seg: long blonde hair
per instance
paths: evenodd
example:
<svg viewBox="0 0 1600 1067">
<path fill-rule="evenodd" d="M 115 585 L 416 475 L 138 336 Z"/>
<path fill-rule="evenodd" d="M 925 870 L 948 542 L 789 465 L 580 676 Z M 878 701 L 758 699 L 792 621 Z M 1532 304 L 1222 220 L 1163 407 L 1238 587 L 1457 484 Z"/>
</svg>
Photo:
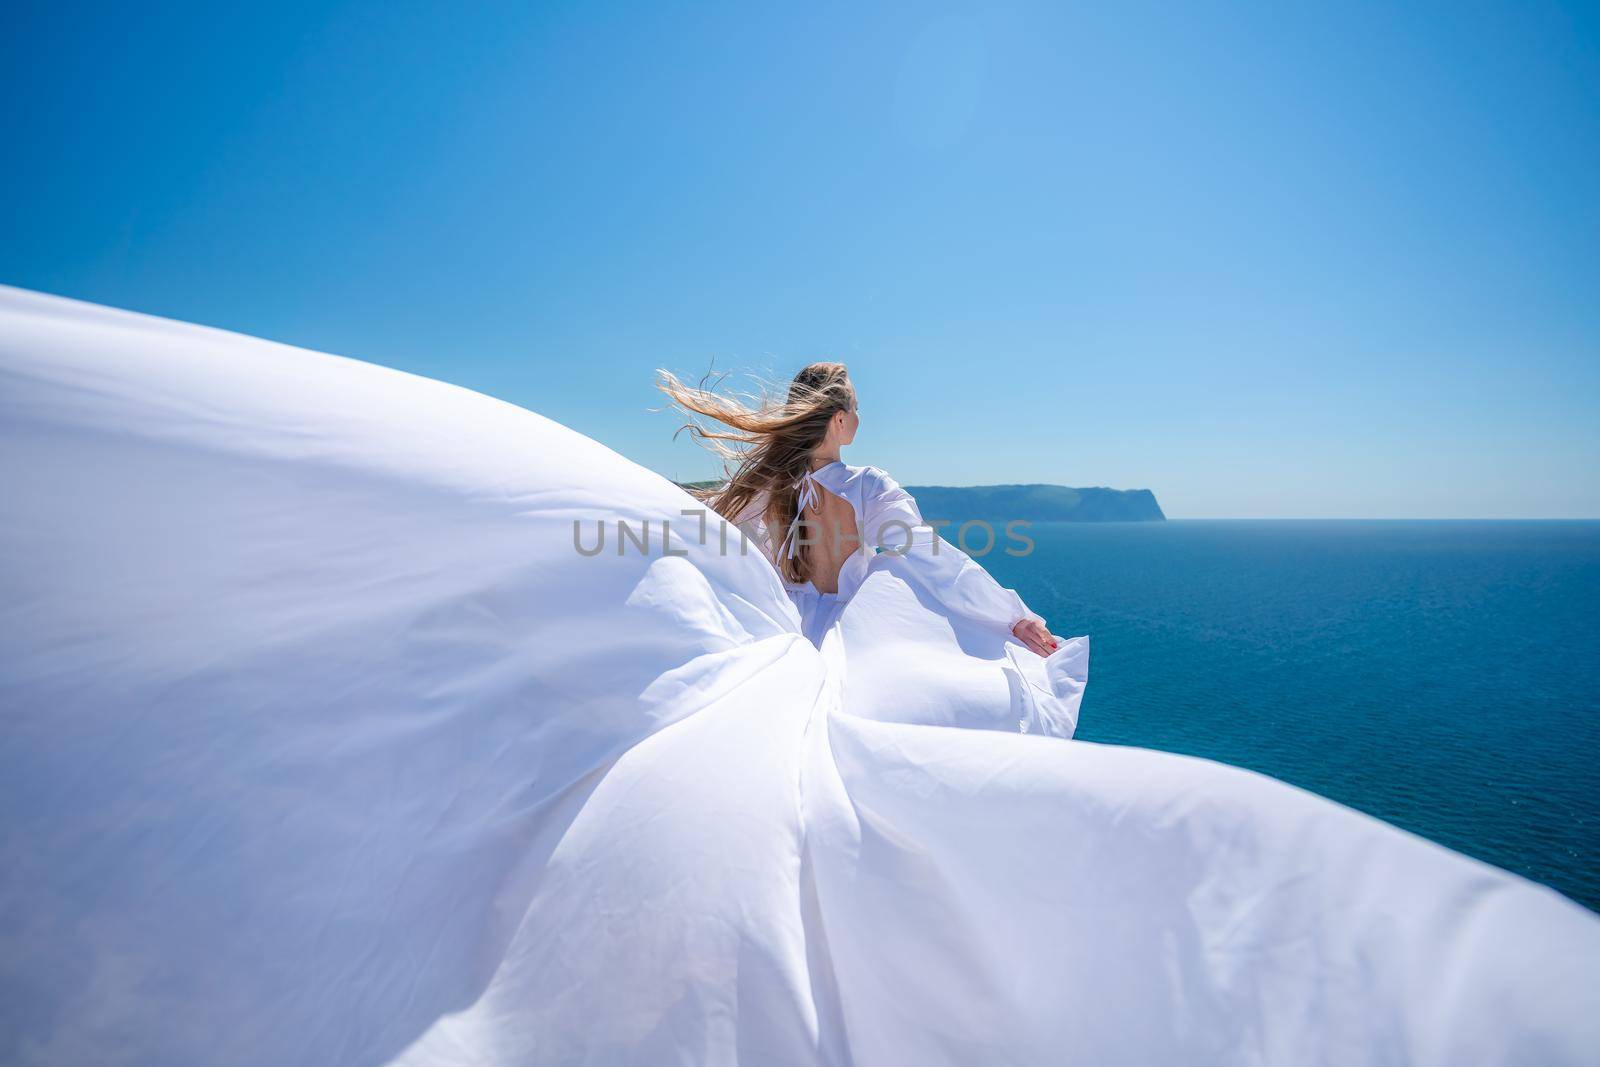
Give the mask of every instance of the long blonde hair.
<svg viewBox="0 0 1600 1067">
<path fill-rule="evenodd" d="M 702 380 L 700 387 L 687 386 L 667 370 L 657 371 L 657 386 L 688 419 L 678 432 L 685 431 L 723 461 L 725 479 L 718 487 L 689 490 L 722 517 L 735 522 L 762 493 L 769 493 L 765 516 L 770 530 L 785 530 L 796 518 L 799 479 L 810 469 L 810 455 L 824 442 L 833 414 L 853 409 L 856 396 L 844 363 L 818 362 L 804 367 L 788 386 L 786 398 L 780 401 L 769 394 L 745 399 L 716 392 L 719 381 Z M 806 538 L 798 538 L 796 555 L 776 560 L 780 572 L 792 582 L 803 582 L 811 549 Z M 722 425 L 707 427 L 698 417 L 706 418 Z"/>
</svg>

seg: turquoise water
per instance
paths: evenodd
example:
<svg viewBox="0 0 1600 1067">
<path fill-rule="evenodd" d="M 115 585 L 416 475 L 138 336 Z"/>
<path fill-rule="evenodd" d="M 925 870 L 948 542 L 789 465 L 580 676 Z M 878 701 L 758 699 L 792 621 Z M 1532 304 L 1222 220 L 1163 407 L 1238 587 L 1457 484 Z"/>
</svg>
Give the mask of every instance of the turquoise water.
<svg viewBox="0 0 1600 1067">
<path fill-rule="evenodd" d="M 1092 634 L 1091 672 L 1078 737 L 1191 753 L 1265 772 L 1542 883 L 1600 911 L 1600 522 L 1443 521 L 1175 521 L 1163 524 L 1034 524 L 1034 555 L 1019 559 L 992 552 L 982 562 L 1065 635 Z"/>
</svg>

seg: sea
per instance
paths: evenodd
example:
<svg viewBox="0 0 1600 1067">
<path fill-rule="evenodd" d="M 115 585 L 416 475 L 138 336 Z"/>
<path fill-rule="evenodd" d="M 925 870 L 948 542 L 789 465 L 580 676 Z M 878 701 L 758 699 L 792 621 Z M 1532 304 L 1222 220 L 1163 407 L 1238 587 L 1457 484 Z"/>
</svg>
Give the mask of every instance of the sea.
<svg viewBox="0 0 1600 1067">
<path fill-rule="evenodd" d="M 1013 558 L 997 549 L 980 560 L 999 580 L 1017 589 L 1059 636 L 1091 635 L 1090 675 L 1077 736 L 1090 741 L 1142 746 L 1199 756 L 1264 772 L 1546 885 L 1600 912 L 1600 521 L 1173 520 L 1163 523 L 1034 523 L 1032 554 Z"/>
</svg>

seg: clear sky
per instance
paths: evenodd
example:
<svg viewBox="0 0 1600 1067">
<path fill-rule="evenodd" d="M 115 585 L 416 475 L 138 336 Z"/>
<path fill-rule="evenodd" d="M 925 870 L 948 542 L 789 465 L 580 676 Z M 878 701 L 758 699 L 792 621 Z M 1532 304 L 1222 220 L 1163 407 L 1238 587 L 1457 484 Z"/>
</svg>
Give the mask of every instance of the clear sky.
<svg viewBox="0 0 1600 1067">
<path fill-rule="evenodd" d="M 1600 517 L 1600 14 L 1593 5 L 1339 2 L 1317 5 L 515 4 L 10 5 L 0 44 L 0 281 L 242 331 L 439 377 L 537 409 L 672 477 L 704 477 L 713 469 L 653 406 L 655 366 L 697 375 L 712 365 L 784 377 L 814 358 L 846 360 L 861 392 L 862 430 L 847 460 L 884 466 L 905 484 L 1042 482 L 1152 488 L 1171 516 Z"/>
</svg>

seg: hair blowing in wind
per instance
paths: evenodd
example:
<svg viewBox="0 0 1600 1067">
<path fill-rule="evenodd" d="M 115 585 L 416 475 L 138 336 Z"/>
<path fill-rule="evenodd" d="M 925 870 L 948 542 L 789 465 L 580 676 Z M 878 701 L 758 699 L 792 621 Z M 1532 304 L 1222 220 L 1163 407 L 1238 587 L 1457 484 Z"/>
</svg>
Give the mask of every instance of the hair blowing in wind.
<svg viewBox="0 0 1600 1067">
<path fill-rule="evenodd" d="M 792 380 L 783 401 L 767 395 L 743 399 L 717 392 L 714 383 L 689 387 L 668 371 L 658 370 L 657 386 L 688 419 L 678 432 L 685 431 L 723 461 L 725 480 L 720 486 L 691 492 L 728 521 L 737 521 L 764 492 L 769 494 L 765 518 L 770 529 L 784 529 L 796 518 L 798 481 L 809 468 L 811 454 L 824 440 L 833 414 L 851 409 L 856 397 L 844 363 L 820 362 L 807 365 Z M 806 538 L 799 538 L 797 555 L 777 560 L 781 573 L 792 582 L 803 581 L 808 567 L 810 547 Z"/>
</svg>

